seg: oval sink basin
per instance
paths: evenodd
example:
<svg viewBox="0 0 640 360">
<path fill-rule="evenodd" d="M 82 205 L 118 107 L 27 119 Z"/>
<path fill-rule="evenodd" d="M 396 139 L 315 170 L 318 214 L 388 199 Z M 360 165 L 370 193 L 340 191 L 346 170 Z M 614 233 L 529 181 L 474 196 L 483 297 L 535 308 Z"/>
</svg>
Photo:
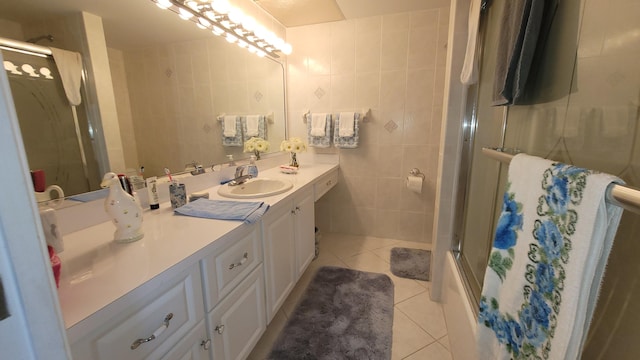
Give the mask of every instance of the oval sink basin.
<svg viewBox="0 0 640 360">
<path fill-rule="evenodd" d="M 244 183 L 236 186 L 222 185 L 218 190 L 218 194 L 225 197 L 234 198 L 255 198 L 271 196 L 285 192 L 292 188 L 293 184 L 289 181 L 277 179 L 258 178 L 254 179 L 251 179 Z"/>
</svg>

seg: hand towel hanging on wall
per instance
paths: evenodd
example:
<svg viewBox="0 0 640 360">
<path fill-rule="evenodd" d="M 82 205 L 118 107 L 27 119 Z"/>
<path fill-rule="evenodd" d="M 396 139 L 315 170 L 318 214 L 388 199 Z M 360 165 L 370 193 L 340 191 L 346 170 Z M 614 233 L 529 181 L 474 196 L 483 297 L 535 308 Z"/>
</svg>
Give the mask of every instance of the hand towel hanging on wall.
<svg viewBox="0 0 640 360">
<path fill-rule="evenodd" d="M 307 115 L 307 124 L 308 140 L 309 146 L 313 147 L 326 148 L 330 147 L 331 143 L 332 115 L 327 113 L 316 113 Z"/>
<path fill-rule="evenodd" d="M 511 0 L 505 2 L 501 22 L 500 35 L 496 60 L 493 105 L 510 105 L 516 103 L 523 97 L 534 59 L 543 47 L 539 40 L 546 40 L 545 32 L 549 29 L 543 29 L 543 24 L 548 25 L 544 19 L 551 16 L 555 13 L 556 1 L 535 0 Z"/>
</svg>

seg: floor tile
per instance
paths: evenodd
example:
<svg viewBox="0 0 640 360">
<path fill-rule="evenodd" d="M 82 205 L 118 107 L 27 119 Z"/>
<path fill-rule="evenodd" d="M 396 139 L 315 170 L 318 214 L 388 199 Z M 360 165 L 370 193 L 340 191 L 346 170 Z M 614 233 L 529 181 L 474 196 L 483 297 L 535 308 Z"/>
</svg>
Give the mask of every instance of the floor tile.
<svg viewBox="0 0 640 360">
<path fill-rule="evenodd" d="M 394 284 L 394 304 L 397 304 L 410 298 L 427 291 L 427 289 L 421 285 L 416 281 L 411 279 L 401 278 L 394 275 L 389 271 L 384 272 L 391 278 Z"/>
<path fill-rule="evenodd" d="M 452 356 L 448 350 L 438 342 L 435 342 L 417 352 L 414 353 L 409 356 L 404 358 L 404 360 L 452 360 Z"/>
<path fill-rule="evenodd" d="M 446 335 L 447 333 L 446 325 L 441 303 L 431 301 L 428 291 L 419 294 L 396 305 L 398 309 L 409 317 L 418 325 L 432 336 L 437 339 Z"/>
<path fill-rule="evenodd" d="M 435 339 L 422 329 L 402 312 L 397 311 L 397 306 L 394 312 L 393 334 L 392 355 L 392 360 L 401 359 L 436 341 Z"/>
</svg>

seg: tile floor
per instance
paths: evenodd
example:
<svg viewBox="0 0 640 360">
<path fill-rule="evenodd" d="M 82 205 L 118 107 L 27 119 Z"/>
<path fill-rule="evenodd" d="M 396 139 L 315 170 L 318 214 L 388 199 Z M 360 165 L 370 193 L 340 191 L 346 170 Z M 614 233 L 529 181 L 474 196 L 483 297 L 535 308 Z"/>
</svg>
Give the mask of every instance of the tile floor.
<svg viewBox="0 0 640 360">
<path fill-rule="evenodd" d="M 429 282 L 400 278 L 393 275 L 389 267 L 390 250 L 394 247 L 404 247 L 430 249 L 429 244 L 362 236 L 335 234 L 323 234 L 320 240 L 320 255 L 311 264 L 272 321 L 249 357 L 252 360 L 261 360 L 266 358 L 273 344 L 318 267 L 327 265 L 345 267 L 365 271 L 384 273 L 391 277 L 395 286 L 395 299 L 392 353 L 392 360 L 452 360 L 442 306 L 438 303 L 432 302 L 429 297 Z"/>
</svg>

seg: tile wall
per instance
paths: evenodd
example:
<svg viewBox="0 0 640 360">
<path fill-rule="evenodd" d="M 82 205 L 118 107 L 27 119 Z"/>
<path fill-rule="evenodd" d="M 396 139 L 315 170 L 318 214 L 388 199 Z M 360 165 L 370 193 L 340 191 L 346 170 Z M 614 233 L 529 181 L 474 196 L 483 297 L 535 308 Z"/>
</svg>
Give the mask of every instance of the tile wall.
<svg viewBox="0 0 640 360">
<path fill-rule="evenodd" d="M 294 51 L 288 58 L 288 111 L 289 129 L 292 136 L 306 137 L 306 126 L 301 117 L 306 111 L 335 113 L 371 109 L 369 121 L 360 127 L 360 146 L 356 149 L 311 149 L 317 153 L 337 153 L 340 159 L 341 175 L 338 187 L 316 205 L 317 224 L 321 231 L 374 236 L 430 243 L 433 225 L 434 206 L 443 101 L 449 7 L 443 7 L 408 13 L 403 13 L 291 28 L 287 28 L 287 41 L 292 44 Z M 418 168 L 427 175 L 421 195 L 408 191 L 404 181 L 412 168 Z"/>
</svg>

